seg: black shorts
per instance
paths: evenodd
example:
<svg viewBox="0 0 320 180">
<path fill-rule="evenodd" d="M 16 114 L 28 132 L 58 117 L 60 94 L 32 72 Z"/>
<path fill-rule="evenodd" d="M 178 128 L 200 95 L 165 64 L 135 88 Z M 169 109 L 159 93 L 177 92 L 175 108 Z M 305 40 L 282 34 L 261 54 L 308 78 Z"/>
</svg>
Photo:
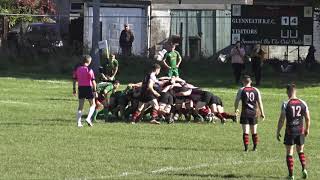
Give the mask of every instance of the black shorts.
<svg viewBox="0 0 320 180">
<path fill-rule="evenodd" d="M 110 97 L 110 98 L 114 98 L 115 104 L 115 105 L 119 106 L 117 105 L 127 106 L 128 102 L 129 102 L 128 97 L 124 94 L 121 92 L 120 91 L 113 93 Z"/>
<path fill-rule="evenodd" d="M 163 103 L 169 105 L 173 105 L 173 96 L 169 93 L 161 93 L 161 95 L 159 99 L 158 98 L 159 103 Z"/>
<path fill-rule="evenodd" d="M 287 145 L 295 145 L 295 144 L 300 146 L 304 144 L 305 139 L 305 135 L 304 134 L 292 135 L 285 134 L 284 140 L 284 144 Z"/>
<path fill-rule="evenodd" d="M 257 118 L 255 117 L 240 117 L 240 124 L 245 124 L 254 125 L 258 124 Z"/>
<path fill-rule="evenodd" d="M 79 86 L 78 89 L 78 98 L 81 99 L 93 99 L 94 97 L 93 90 L 91 86 Z"/>
<path fill-rule="evenodd" d="M 139 98 L 139 101 L 145 103 L 152 101 L 152 100 L 157 99 L 156 96 L 151 93 L 142 93 Z"/>
<path fill-rule="evenodd" d="M 223 104 L 221 98 L 217 96 L 213 95 L 211 99 L 212 103 L 213 104 L 214 104 L 218 105 L 223 106 Z"/>
<path fill-rule="evenodd" d="M 213 94 L 209 92 L 205 91 L 202 95 L 200 101 L 207 103 L 206 104 L 206 105 L 210 105 L 209 106 L 213 104 Z"/>
<path fill-rule="evenodd" d="M 181 104 L 186 101 L 188 97 L 184 96 L 176 96 L 174 97 L 173 98 L 174 104 Z"/>
</svg>

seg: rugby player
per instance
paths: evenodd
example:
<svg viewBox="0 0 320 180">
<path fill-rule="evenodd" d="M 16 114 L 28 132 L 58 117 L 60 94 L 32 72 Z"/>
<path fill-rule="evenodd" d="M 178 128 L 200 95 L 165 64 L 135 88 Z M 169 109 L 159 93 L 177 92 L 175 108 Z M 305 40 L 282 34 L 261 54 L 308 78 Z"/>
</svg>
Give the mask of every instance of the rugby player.
<svg viewBox="0 0 320 180">
<path fill-rule="evenodd" d="M 159 116 L 158 115 L 159 105 L 157 99 L 159 96 L 160 98 L 160 93 L 155 90 L 154 86 L 158 83 L 158 79 L 155 77 L 160 73 L 161 67 L 161 66 L 157 64 L 153 64 L 152 71 L 146 75 L 142 83 L 142 84 L 139 101 L 138 109 L 133 113 L 132 118 L 132 124 L 134 124 L 137 122 L 140 115 L 143 109 L 148 106 L 151 106 L 152 110 L 152 111 L 151 115 L 152 119 L 149 123 L 155 124 L 159 124 L 161 123 L 155 119 Z"/>
<path fill-rule="evenodd" d="M 238 90 L 234 105 L 235 109 L 235 113 L 238 114 L 239 112 L 238 108 L 240 100 L 242 101 L 242 109 L 240 119 L 240 124 L 242 124 L 243 133 L 243 137 L 244 151 L 248 151 L 249 139 L 249 130 L 251 130 L 252 137 L 253 143 L 253 151 L 257 150 L 258 139 L 257 128 L 258 120 L 257 105 L 260 111 L 262 120 L 264 120 L 265 116 L 260 91 L 256 88 L 251 86 L 252 81 L 250 77 L 250 76 L 245 75 L 243 78 L 242 82 L 244 86 Z"/>
<path fill-rule="evenodd" d="M 287 154 L 286 158 L 288 170 L 289 174 L 288 179 L 293 180 L 294 178 L 293 172 L 294 164 L 293 151 L 294 153 L 294 147 L 296 144 L 296 150 L 299 156 L 299 158 L 302 168 L 302 176 L 305 180 L 308 176 L 306 168 L 306 158 L 304 152 L 304 145 L 305 137 L 308 136 L 310 129 L 310 115 L 307 104 L 301 99 L 297 98 L 296 93 L 297 92 L 295 84 L 287 85 L 287 93 L 289 100 L 283 103 L 281 107 L 281 113 L 279 118 L 277 131 L 276 134 L 277 139 L 280 141 L 281 134 L 280 133 L 286 119 L 286 127 L 285 131 L 284 142 L 286 149 L 286 154 Z M 305 128 L 304 125 L 304 119 L 305 121 Z"/>
</svg>

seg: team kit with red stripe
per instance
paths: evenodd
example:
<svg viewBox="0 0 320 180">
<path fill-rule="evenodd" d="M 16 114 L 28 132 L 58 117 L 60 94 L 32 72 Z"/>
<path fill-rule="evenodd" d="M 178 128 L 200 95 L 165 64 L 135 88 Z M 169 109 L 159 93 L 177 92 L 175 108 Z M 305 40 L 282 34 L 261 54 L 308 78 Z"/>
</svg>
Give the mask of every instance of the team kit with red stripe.
<svg viewBox="0 0 320 180">
<path fill-rule="evenodd" d="M 287 86 L 287 93 L 289 100 L 283 103 L 281 107 L 281 112 L 278 123 L 277 134 L 277 139 L 280 141 L 281 134 L 280 133 L 285 121 L 286 121 L 284 137 L 284 143 L 286 150 L 287 155 L 286 159 L 288 171 L 288 179 L 293 180 L 294 176 L 293 169 L 294 171 L 294 156 L 293 158 L 294 150 L 295 146 L 300 162 L 302 170 L 302 178 L 306 179 L 308 177 L 308 173 L 306 169 L 306 157 L 304 151 L 305 137 L 308 136 L 310 128 L 310 114 L 307 103 L 297 97 L 297 92 L 296 87 L 293 83 Z"/>
<path fill-rule="evenodd" d="M 285 145 L 293 145 L 295 144 L 300 145 L 304 144 L 304 116 L 308 110 L 308 106 L 307 105 L 303 100 L 297 99 L 292 99 L 287 102 L 283 103 L 282 107 L 282 111 L 284 111 L 286 115 L 286 120 L 287 120 L 285 133 L 284 142 Z"/>
</svg>

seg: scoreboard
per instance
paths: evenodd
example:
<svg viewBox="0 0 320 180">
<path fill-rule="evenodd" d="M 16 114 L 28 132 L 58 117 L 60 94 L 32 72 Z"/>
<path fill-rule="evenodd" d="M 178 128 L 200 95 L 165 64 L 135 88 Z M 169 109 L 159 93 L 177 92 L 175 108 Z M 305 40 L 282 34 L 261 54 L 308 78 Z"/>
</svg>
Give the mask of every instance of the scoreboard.
<svg viewBox="0 0 320 180">
<path fill-rule="evenodd" d="M 231 28 L 231 43 L 234 44 L 238 41 L 240 41 L 244 44 L 252 44 L 273 45 L 281 45 L 308 46 L 313 44 L 313 8 L 308 6 L 275 6 L 253 5 L 232 5 Z"/>
</svg>

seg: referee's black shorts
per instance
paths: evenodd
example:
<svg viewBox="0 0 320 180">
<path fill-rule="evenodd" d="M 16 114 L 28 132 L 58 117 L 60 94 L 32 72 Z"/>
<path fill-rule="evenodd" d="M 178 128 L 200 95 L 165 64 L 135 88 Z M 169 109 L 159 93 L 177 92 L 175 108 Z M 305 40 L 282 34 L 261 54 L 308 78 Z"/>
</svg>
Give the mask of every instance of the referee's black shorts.
<svg viewBox="0 0 320 180">
<path fill-rule="evenodd" d="M 90 86 L 79 86 L 78 89 L 78 98 L 81 99 L 93 99 L 94 97 L 93 88 Z"/>
</svg>

